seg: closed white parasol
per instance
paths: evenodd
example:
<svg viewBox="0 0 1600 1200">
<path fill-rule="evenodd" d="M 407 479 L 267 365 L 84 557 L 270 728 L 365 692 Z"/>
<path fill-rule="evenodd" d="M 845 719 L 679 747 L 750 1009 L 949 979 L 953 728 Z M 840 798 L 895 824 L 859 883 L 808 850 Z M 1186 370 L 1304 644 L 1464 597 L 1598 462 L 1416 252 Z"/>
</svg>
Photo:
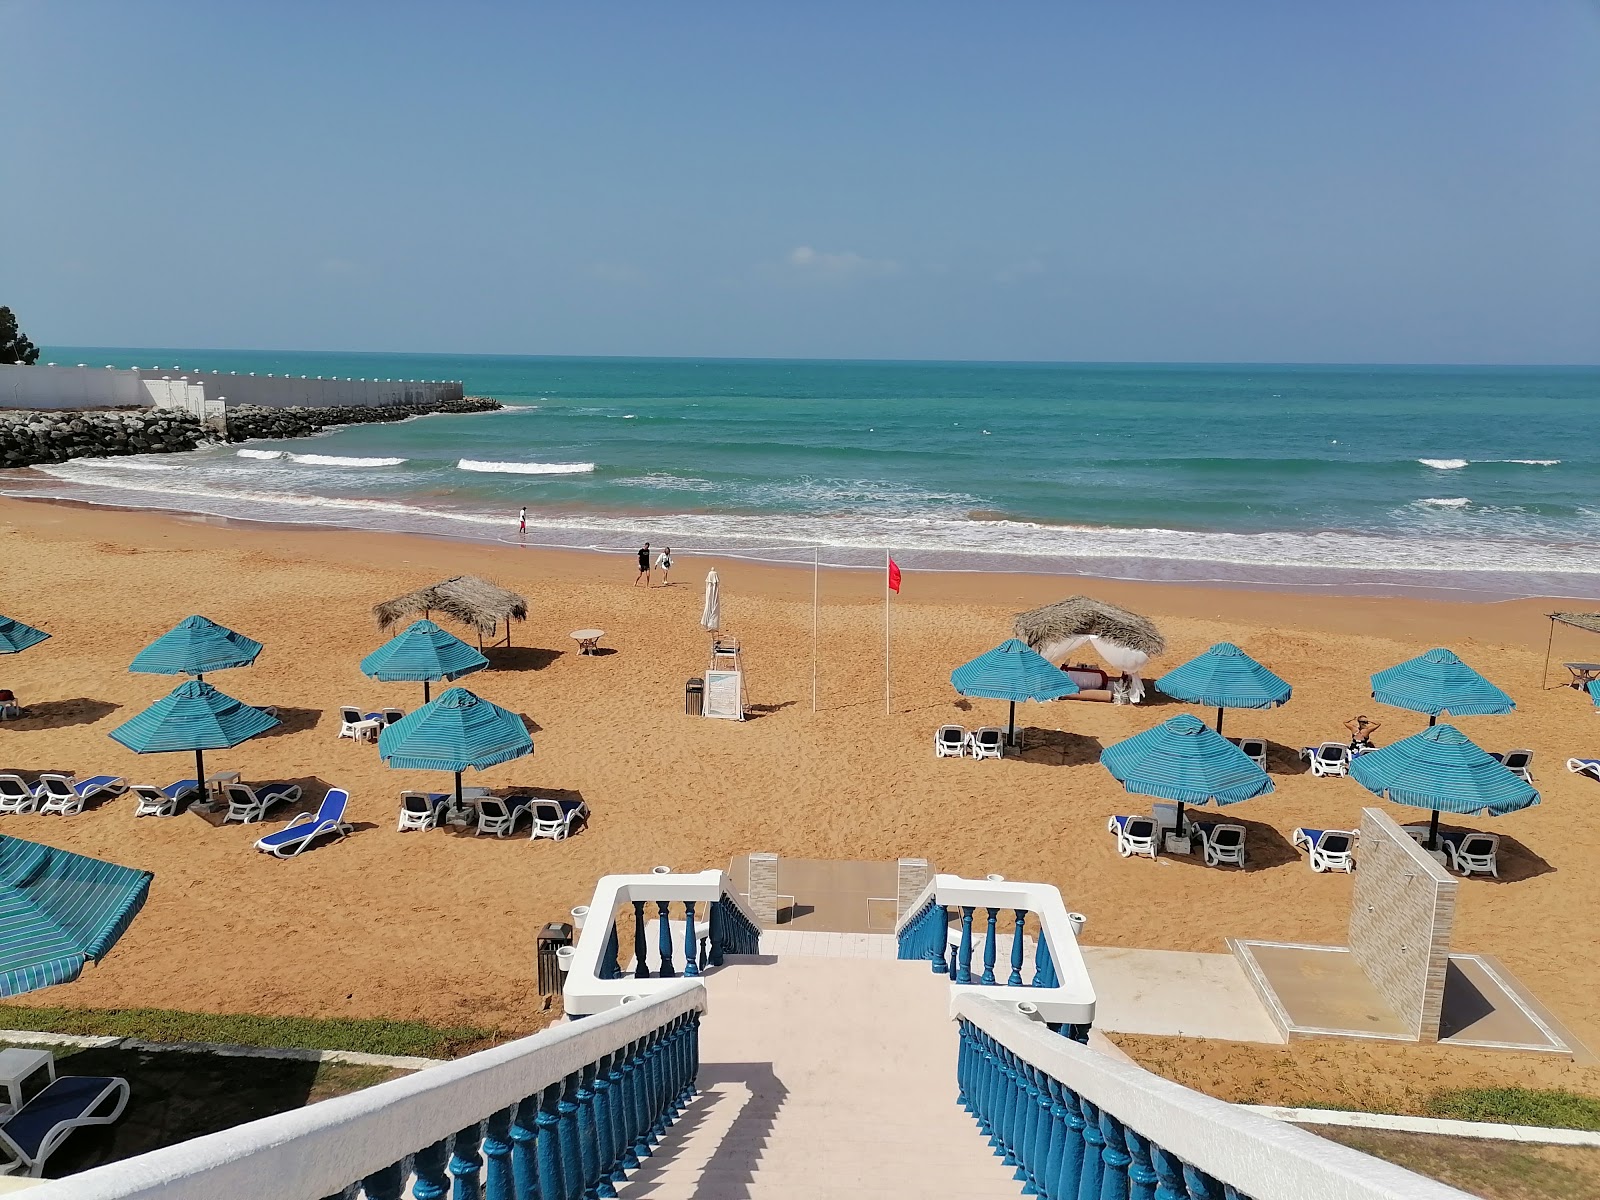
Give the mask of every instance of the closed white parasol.
<svg viewBox="0 0 1600 1200">
<path fill-rule="evenodd" d="M 705 602 L 700 623 L 704 629 L 714 632 L 720 628 L 720 586 L 716 570 L 712 568 L 706 579 Z"/>
</svg>

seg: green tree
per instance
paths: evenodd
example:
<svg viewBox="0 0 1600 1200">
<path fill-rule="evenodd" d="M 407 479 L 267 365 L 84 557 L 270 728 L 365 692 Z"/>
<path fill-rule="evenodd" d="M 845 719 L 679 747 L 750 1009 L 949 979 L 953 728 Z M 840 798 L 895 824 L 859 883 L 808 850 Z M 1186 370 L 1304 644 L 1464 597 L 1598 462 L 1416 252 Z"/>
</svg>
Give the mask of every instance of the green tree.
<svg viewBox="0 0 1600 1200">
<path fill-rule="evenodd" d="M 33 365 L 38 361 L 40 351 L 28 338 L 20 333 L 15 315 L 9 307 L 0 306 L 0 364 L 16 364 Z"/>
</svg>

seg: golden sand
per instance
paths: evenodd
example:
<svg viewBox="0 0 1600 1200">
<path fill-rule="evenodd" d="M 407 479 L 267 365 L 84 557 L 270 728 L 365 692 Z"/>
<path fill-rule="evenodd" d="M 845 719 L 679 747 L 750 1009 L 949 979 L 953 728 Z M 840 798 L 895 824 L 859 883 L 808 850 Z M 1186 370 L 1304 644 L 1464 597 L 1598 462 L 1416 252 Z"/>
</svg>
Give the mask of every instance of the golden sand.
<svg viewBox="0 0 1600 1200">
<path fill-rule="evenodd" d="M 105 736 L 177 682 L 125 670 L 137 650 L 194 611 L 264 642 L 257 665 L 210 678 L 229 695 L 283 709 L 282 729 L 208 759 L 208 768 L 238 768 L 248 782 L 300 781 L 311 808 L 329 784 L 350 789 L 355 835 L 285 862 L 252 851 L 264 827 L 214 827 L 197 816 L 134 820 L 131 799 L 110 801 L 75 817 L 4 817 L 2 831 L 154 871 L 150 902 L 113 952 L 78 982 L 26 996 L 27 1003 L 413 1018 L 527 1030 L 546 1019 L 531 978 L 535 932 L 587 899 L 598 875 L 665 863 L 682 870 L 716 867 L 751 849 L 822 858 L 928 857 L 943 871 L 1053 882 L 1088 919 L 1088 943 L 1222 952 L 1226 936 L 1341 943 L 1352 881 L 1312 874 L 1287 843 L 1294 826 L 1353 827 L 1372 797 L 1352 781 L 1303 775 L 1293 748 L 1344 735 L 1339 723 L 1359 711 L 1380 718 L 1380 745 L 1421 729 L 1426 719 L 1369 700 L 1368 674 L 1437 645 L 1449 646 L 1516 696 L 1516 714 L 1458 721 L 1486 749 L 1533 748 L 1542 806 L 1503 818 L 1459 821 L 1503 834 L 1502 879 L 1463 881 L 1455 948 L 1497 955 L 1586 1042 L 1600 1046 L 1600 970 L 1591 947 L 1600 909 L 1600 786 L 1563 770 L 1567 756 L 1600 754 L 1600 724 L 1585 694 L 1539 684 L 1548 630 L 1540 600 L 1487 605 L 1092 582 L 1011 575 L 908 574 L 894 612 L 894 711 L 883 712 L 881 578 L 874 572 L 823 573 L 819 711 L 811 712 L 811 578 L 808 572 L 720 561 L 725 627 L 742 637 L 754 719 L 745 724 L 685 718 L 682 683 L 705 670 L 707 638 L 698 625 L 706 561 L 680 555 L 671 588 L 634 587 L 631 557 L 476 546 L 398 535 L 231 526 L 166 516 L 0 501 L 0 610 L 50 631 L 49 643 L 0 662 L 0 686 L 13 687 L 34 716 L 0 726 L 0 770 L 108 772 L 162 785 L 191 771 L 186 755 L 135 756 Z M 1293 702 L 1275 711 L 1229 713 L 1227 733 L 1268 737 L 1276 793 L 1228 810 L 1248 826 L 1251 868 L 1241 873 L 1176 859 L 1120 860 L 1105 829 L 1108 814 L 1146 809 L 1096 763 L 1102 747 L 1186 709 L 1166 701 L 1132 708 L 1070 701 L 1019 707 L 1034 749 L 1001 763 L 934 759 L 930 735 L 941 722 L 1001 723 L 1003 703 L 959 700 L 947 682 L 950 669 L 1008 636 L 1012 613 L 1081 590 L 1152 616 L 1170 641 L 1160 673 L 1218 640 L 1233 640 L 1295 685 Z M 336 740 L 339 705 L 415 707 L 420 687 L 366 681 L 356 663 L 382 641 L 369 613 L 375 601 L 466 571 L 527 595 L 531 618 L 466 686 L 534 721 L 536 755 L 468 778 L 468 783 L 571 789 L 590 804 L 591 827 L 566 843 L 394 831 L 398 791 L 445 788 L 449 776 L 386 769 L 373 746 Z M 579 657 L 569 631 L 602 628 L 610 655 Z M 1600 640 L 1567 631 L 1556 656 L 1595 658 Z"/>
</svg>

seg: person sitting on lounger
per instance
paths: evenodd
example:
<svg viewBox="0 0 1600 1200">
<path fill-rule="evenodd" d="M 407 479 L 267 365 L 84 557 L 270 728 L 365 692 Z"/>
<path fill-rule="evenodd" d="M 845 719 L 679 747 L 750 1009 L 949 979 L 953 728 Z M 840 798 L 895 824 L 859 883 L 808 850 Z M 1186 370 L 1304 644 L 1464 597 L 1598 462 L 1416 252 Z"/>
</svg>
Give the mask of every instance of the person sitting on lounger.
<svg viewBox="0 0 1600 1200">
<path fill-rule="evenodd" d="M 1358 752 L 1375 749 L 1371 736 L 1380 728 L 1380 723 L 1370 720 L 1364 715 L 1359 715 L 1343 724 L 1351 735 L 1349 747 L 1352 752 Z"/>
<path fill-rule="evenodd" d="M 22 710 L 13 692 L 9 689 L 0 689 L 0 719 L 13 719 L 22 717 Z"/>
</svg>

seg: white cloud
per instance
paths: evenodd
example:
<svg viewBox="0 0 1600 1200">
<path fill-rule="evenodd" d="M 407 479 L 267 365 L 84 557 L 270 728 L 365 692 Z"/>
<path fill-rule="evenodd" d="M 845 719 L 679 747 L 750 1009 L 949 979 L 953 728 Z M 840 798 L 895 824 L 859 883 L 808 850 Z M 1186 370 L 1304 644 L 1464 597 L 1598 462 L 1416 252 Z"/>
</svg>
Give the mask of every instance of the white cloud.
<svg viewBox="0 0 1600 1200">
<path fill-rule="evenodd" d="M 793 273 L 804 278 L 828 281 L 838 281 L 867 278 L 880 278 L 898 273 L 901 269 L 899 263 L 892 260 L 870 258 L 851 251 L 831 252 L 817 250 L 810 246 L 797 246 L 787 255 L 786 262 Z"/>
</svg>

